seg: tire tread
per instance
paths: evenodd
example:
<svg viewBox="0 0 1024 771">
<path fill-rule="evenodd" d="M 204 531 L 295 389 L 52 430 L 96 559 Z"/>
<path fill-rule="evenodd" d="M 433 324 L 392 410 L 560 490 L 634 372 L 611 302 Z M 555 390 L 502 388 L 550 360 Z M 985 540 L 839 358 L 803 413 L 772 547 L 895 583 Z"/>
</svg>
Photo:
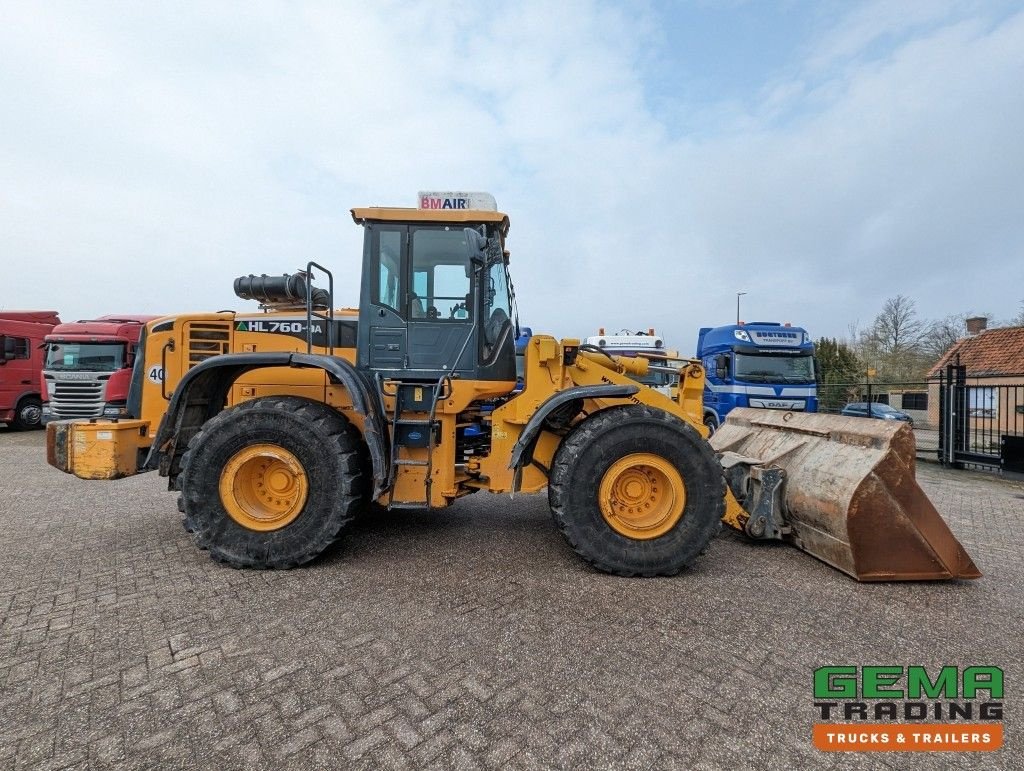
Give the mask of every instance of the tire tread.
<svg viewBox="0 0 1024 771">
<path fill-rule="evenodd" d="M 178 499 L 178 507 L 183 516 L 183 525 L 200 548 L 207 549 L 214 560 L 238 568 L 273 569 L 288 569 L 307 564 L 333 545 L 359 509 L 367 503 L 367 461 L 361 435 L 354 425 L 329 405 L 299 397 L 268 397 L 249 400 L 219 413 L 204 424 L 191 440 L 181 459 L 181 469 L 176 486 L 182 492 Z M 246 413 L 264 411 L 286 413 L 321 439 L 334 453 L 333 463 L 327 465 L 343 472 L 339 485 L 339 496 L 330 515 L 330 526 L 317 537 L 287 556 L 275 556 L 272 552 L 272 538 L 260 557 L 247 552 L 245 560 L 226 553 L 219 542 L 225 528 L 203 527 L 191 513 L 187 491 L 192 463 L 197 450 L 211 437 L 224 430 L 232 430 L 231 423 L 244 421 Z M 245 430 L 237 426 L 234 430 Z"/>
<path fill-rule="evenodd" d="M 575 518 L 569 510 L 571 499 L 570 479 L 574 466 L 582 453 L 609 430 L 632 421 L 660 423 L 682 433 L 690 434 L 691 444 L 700 457 L 699 462 L 710 468 L 721 469 L 710 446 L 693 428 L 678 418 L 662 410 L 646 406 L 635 405 L 605 409 L 579 424 L 563 441 L 556 453 L 549 478 L 549 502 L 554 522 L 575 553 L 595 568 L 603 572 L 625 577 L 675 576 L 707 549 L 710 542 L 719 531 L 725 503 L 725 481 L 719 472 L 718 496 L 710 503 L 716 515 L 713 522 L 700 530 L 700 545 L 688 559 L 682 560 L 668 568 L 653 566 L 624 568 L 613 563 L 606 556 L 592 551 L 584 546 L 579 539 Z"/>
</svg>

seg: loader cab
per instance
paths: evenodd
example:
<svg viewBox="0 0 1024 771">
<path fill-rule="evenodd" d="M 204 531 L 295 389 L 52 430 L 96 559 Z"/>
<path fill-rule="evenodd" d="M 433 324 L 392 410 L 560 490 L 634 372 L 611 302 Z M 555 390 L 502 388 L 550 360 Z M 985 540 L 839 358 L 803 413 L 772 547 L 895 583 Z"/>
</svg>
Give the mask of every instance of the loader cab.
<svg viewBox="0 0 1024 771">
<path fill-rule="evenodd" d="M 436 381 L 440 377 L 494 381 L 516 380 L 513 296 L 503 244 L 508 225 L 506 216 L 496 211 L 395 209 L 353 209 L 353 218 L 364 227 L 364 248 L 356 367 L 387 379 Z"/>
</svg>

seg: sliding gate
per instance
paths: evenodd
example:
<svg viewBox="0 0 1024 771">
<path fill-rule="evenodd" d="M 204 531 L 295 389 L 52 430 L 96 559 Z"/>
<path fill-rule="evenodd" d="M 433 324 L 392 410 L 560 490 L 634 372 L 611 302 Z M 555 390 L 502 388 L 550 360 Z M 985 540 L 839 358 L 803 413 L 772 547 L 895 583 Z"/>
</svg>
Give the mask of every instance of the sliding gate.
<svg viewBox="0 0 1024 771">
<path fill-rule="evenodd" d="M 1012 472 L 1024 473 L 1024 382 L 1013 384 L 999 383 L 994 385 L 988 378 L 968 377 L 965 366 L 949 365 L 940 377 L 939 400 L 939 460 L 945 465 L 960 467 L 966 464 L 993 467 Z"/>
</svg>

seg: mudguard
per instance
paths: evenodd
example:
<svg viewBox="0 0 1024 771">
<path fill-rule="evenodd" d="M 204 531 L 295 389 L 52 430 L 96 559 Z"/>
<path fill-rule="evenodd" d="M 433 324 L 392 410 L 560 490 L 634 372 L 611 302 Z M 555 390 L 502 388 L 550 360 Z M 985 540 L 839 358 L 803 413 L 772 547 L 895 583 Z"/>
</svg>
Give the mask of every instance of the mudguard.
<svg viewBox="0 0 1024 771">
<path fill-rule="evenodd" d="M 640 385 L 624 385 L 613 384 L 607 385 L 578 386 L 559 391 L 540 404 L 525 426 L 512 450 L 508 468 L 517 469 L 529 463 L 532 459 L 532 454 L 544 422 L 554 410 L 574 400 L 593 399 L 621 398 L 631 396 L 639 391 Z"/>
<path fill-rule="evenodd" d="M 159 467 L 161 475 L 169 476 L 177 472 L 176 464 L 191 437 L 204 423 L 222 410 L 232 385 L 239 377 L 253 370 L 271 367 L 299 367 L 325 370 L 332 382 L 344 386 L 350 395 L 355 410 L 366 417 L 364 439 L 369 449 L 374 477 L 374 498 L 383 492 L 389 472 L 389 439 L 384 420 L 384 410 L 376 391 L 370 388 L 365 377 L 344 358 L 315 354 L 280 352 L 225 354 L 210 358 L 189 370 L 176 387 L 145 463 L 146 469 Z M 185 440 L 179 451 L 178 444 L 183 436 Z"/>
</svg>

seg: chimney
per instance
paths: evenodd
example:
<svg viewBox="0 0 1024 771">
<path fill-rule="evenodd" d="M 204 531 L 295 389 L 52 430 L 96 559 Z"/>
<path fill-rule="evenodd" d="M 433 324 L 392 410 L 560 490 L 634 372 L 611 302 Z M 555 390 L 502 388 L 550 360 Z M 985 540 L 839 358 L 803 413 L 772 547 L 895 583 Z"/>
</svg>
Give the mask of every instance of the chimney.
<svg viewBox="0 0 1024 771">
<path fill-rule="evenodd" d="M 966 318 L 965 323 L 968 336 L 976 336 L 987 328 L 987 317 L 981 316 Z"/>
</svg>

